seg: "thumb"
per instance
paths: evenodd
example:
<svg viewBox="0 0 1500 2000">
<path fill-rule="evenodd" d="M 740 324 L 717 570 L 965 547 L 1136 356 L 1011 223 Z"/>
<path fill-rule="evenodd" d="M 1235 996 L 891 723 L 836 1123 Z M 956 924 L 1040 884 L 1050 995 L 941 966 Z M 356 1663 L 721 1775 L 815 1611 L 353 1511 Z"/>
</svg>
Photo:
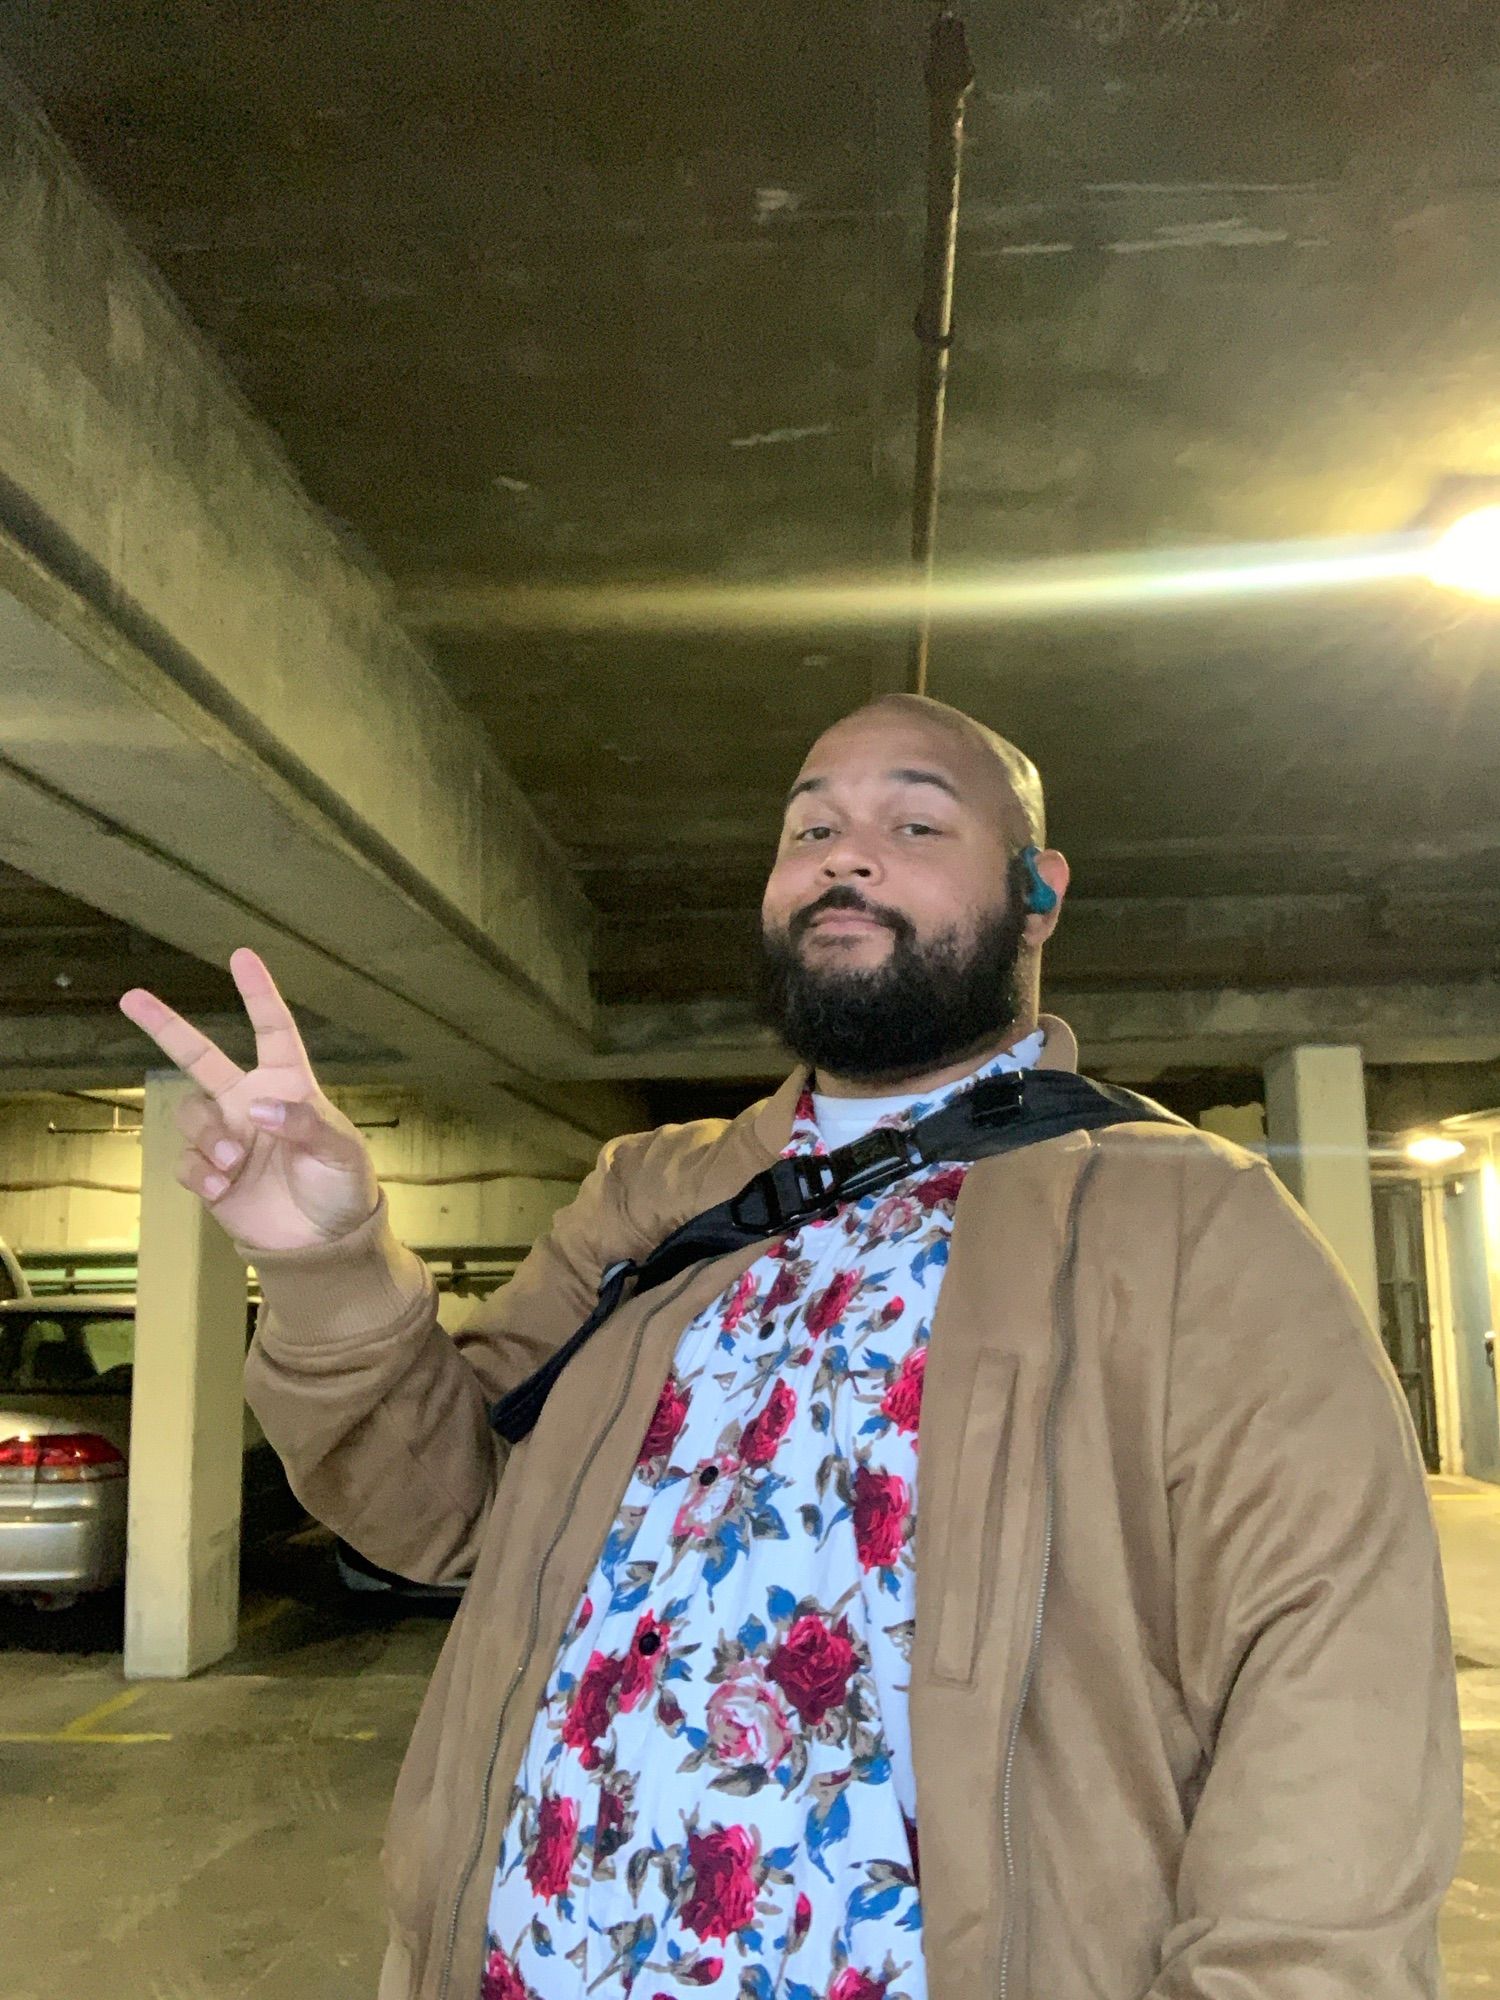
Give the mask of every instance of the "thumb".
<svg viewBox="0 0 1500 2000">
<path fill-rule="evenodd" d="M 254 1124 L 269 1136 L 284 1139 L 304 1153 L 331 1167 L 359 1170 L 368 1168 L 368 1151 L 356 1129 L 331 1105 L 279 1099 L 258 1099 L 251 1102 L 248 1115 Z"/>
</svg>

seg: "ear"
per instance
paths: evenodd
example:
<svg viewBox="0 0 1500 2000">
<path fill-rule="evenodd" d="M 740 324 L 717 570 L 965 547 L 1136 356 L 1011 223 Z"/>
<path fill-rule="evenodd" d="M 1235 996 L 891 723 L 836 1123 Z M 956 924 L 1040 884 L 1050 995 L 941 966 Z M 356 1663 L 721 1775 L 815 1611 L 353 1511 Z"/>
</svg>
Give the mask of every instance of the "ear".
<svg viewBox="0 0 1500 2000">
<path fill-rule="evenodd" d="M 1058 850 L 1048 848 L 1039 852 L 1035 863 L 1037 871 L 1057 898 L 1055 906 L 1046 914 L 1032 913 L 1026 918 L 1024 932 L 1026 943 L 1033 949 L 1039 948 L 1051 937 L 1057 926 L 1070 881 L 1070 868 L 1065 856 Z"/>
</svg>

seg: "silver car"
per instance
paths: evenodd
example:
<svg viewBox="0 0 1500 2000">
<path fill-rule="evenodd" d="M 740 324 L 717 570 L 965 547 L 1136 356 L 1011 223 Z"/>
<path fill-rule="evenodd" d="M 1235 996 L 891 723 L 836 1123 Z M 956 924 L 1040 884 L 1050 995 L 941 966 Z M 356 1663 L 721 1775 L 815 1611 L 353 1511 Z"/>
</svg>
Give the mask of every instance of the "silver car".
<svg viewBox="0 0 1500 2000">
<path fill-rule="evenodd" d="M 56 1609 L 70 1604 L 82 1593 L 109 1589 L 124 1579 L 135 1306 L 131 1298 L 94 1296 L 0 1301 L 0 1592 Z M 244 1440 L 245 1534 L 254 1538 L 304 1520 L 271 1448 L 246 1410 Z"/>
</svg>

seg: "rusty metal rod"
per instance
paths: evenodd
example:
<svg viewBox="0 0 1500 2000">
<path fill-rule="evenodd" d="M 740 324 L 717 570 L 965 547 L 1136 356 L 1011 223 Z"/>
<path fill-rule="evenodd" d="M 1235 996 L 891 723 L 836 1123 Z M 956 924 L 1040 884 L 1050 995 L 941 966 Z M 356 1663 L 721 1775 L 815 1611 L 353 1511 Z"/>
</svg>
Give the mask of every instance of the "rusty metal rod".
<svg viewBox="0 0 1500 2000">
<path fill-rule="evenodd" d="M 929 109 L 927 208 L 921 297 L 914 330 L 920 347 L 912 554 L 923 597 L 909 645 L 907 682 L 910 692 L 926 693 L 931 620 L 930 589 L 934 567 L 947 377 L 952 336 L 952 312 L 965 104 L 975 79 L 963 21 L 955 12 L 943 11 L 933 20 L 925 72 Z"/>
</svg>

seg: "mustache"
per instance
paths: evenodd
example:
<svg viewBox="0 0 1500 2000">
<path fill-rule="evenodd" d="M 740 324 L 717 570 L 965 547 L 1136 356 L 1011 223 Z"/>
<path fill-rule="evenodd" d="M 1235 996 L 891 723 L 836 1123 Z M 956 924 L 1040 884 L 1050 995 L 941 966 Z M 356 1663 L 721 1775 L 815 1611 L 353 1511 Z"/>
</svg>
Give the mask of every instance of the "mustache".
<svg viewBox="0 0 1500 2000">
<path fill-rule="evenodd" d="M 836 911 L 858 913 L 892 930 L 898 940 L 909 940 L 915 934 L 909 920 L 897 911 L 870 902 L 849 885 L 834 885 L 814 902 L 795 913 L 788 922 L 787 933 L 792 943 L 799 943 L 811 926 L 825 913 Z"/>
</svg>

